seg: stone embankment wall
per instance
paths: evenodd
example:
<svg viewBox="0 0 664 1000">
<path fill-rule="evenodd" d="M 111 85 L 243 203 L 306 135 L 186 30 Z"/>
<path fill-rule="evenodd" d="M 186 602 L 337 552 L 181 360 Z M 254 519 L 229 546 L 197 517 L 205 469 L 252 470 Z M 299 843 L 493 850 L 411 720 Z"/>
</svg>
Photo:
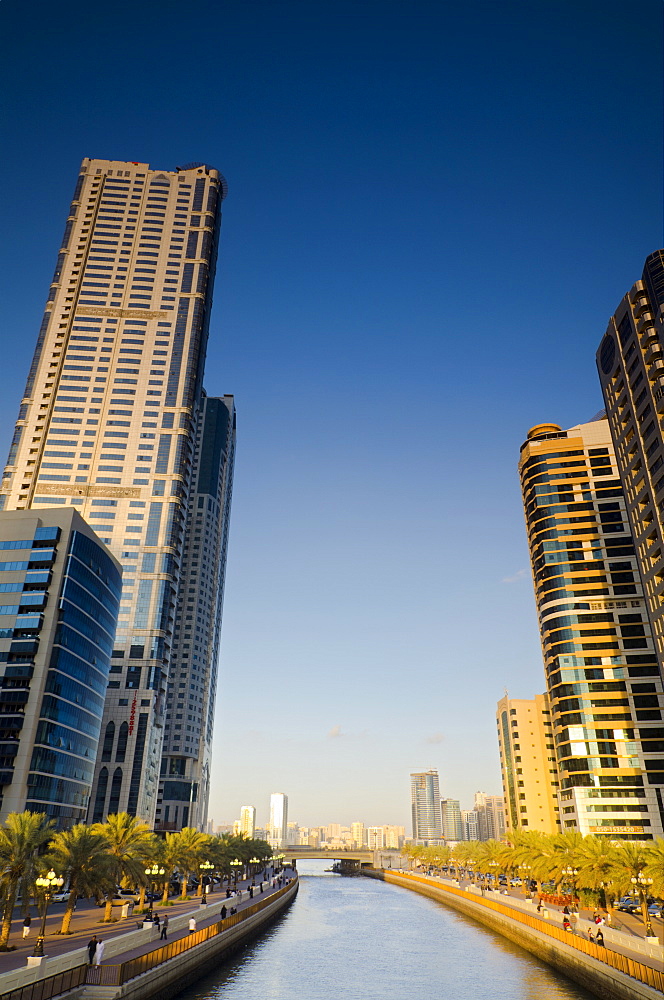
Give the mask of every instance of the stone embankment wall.
<svg viewBox="0 0 664 1000">
<path fill-rule="evenodd" d="M 482 899 L 474 899 L 471 894 L 422 877 L 392 872 L 363 869 L 362 874 L 413 890 L 451 907 L 471 917 L 522 947 L 576 982 L 603 1000 L 662 1000 L 662 992 L 617 970 L 573 947 L 500 912 Z"/>
</svg>

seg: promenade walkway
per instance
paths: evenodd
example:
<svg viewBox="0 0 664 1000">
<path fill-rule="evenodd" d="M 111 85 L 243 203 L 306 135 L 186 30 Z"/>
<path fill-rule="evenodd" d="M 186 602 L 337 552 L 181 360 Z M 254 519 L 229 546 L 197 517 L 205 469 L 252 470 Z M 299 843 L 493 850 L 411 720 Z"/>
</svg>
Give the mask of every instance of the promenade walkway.
<svg viewBox="0 0 664 1000">
<path fill-rule="evenodd" d="M 615 925 L 601 927 L 607 948 L 661 972 L 662 966 L 662 952 L 656 948 L 649 949 L 655 954 L 648 954 L 644 947 L 643 924 L 632 917 L 627 921 L 620 921 L 620 929 Z M 484 898 L 494 900 L 519 912 L 541 917 L 543 913 L 537 913 L 537 898 L 528 901 L 523 895 L 491 891 L 486 893 Z M 427 880 L 467 891 L 475 898 L 481 897 L 480 889 L 464 879 L 459 882 L 454 879 L 436 876 L 426 876 Z M 595 933 L 597 929 L 592 919 L 593 911 L 580 909 L 575 935 L 587 939 L 587 932 L 589 928 Z M 562 907 L 546 904 L 542 904 L 548 913 L 547 923 L 562 928 L 563 916 Z M 661 944 L 662 932 L 662 919 L 654 918 L 652 922 Z"/>
<path fill-rule="evenodd" d="M 47 917 L 45 941 L 45 954 L 51 959 L 83 948 L 94 934 L 108 943 L 114 938 L 142 928 L 143 915 L 135 912 L 131 917 L 115 919 L 112 923 L 104 923 L 104 909 L 90 900 L 79 900 L 71 925 L 71 933 L 65 936 L 58 934 L 66 904 L 53 904 Z M 177 897 L 170 899 L 171 905 L 163 907 L 155 902 L 153 909 L 163 919 L 167 915 L 170 924 L 175 917 L 190 913 L 195 916 L 199 930 L 219 919 L 219 904 L 225 903 L 229 911 L 232 905 L 239 910 L 272 892 L 271 881 L 264 882 L 264 894 L 260 896 L 258 886 L 254 890 L 254 898 L 250 899 L 249 890 L 252 880 L 238 881 L 238 890 L 242 890 L 242 898 L 236 897 L 227 900 L 225 889 L 207 895 L 210 916 L 206 916 L 206 907 L 199 896 L 182 901 Z M 31 907 L 32 923 L 29 938 L 22 939 L 23 918 L 16 907 L 9 943 L 16 950 L 0 953 L 0 974 L 26 967 L 28 957 L 33 953 L 41 922 L 35 907 Z M 159 939 L 159 932 L 155 929 L 151 941 L 114 958 L 113 962 L 125 961 L 151 950 Z M 188 933 L 187 928 L 169 933 L 168 941 L 176 940 Z M 114 918 L 118 915 L 121 907 L 113 906 Z"/>
</svg>

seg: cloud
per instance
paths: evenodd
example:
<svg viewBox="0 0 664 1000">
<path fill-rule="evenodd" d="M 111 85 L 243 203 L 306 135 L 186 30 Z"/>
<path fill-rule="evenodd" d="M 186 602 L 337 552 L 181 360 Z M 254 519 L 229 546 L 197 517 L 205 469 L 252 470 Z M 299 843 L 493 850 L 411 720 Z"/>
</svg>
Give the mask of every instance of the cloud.
<svg viewBox="0 0 664 1000">
<path fill-rule="evenodd" d="M 342 732 L 340 725 L 335 725 L 328 733 L 328 738 L 335 739 L 340 738 L 344 735 Z"/>
<path fill-rule="evenodd" d="M 444 738 L 444 734 L 440 732 L 436 732 L 425 740 L 426 743 L 433 744 L 439 744 L 443 742 Z"/>
<path fill-rule="evenodd" d="M 525 569 L 520 569 L 513 575 L 502 578 L 501 582 L 509 584 L 517 582 L 521 580 L 528 575 L 528 571 Z"/>
</svg>

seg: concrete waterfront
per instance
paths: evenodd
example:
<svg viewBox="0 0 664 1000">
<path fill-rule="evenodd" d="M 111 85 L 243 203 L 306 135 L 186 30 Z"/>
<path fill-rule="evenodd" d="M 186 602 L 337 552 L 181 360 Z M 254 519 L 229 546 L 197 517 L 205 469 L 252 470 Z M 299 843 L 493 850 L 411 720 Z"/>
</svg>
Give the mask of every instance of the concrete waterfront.
<svg viewBox="0 0 664 1000">
<path fill-rule="evenodd" d="M 135 921 L 133 930 L 106 938 L 102 925 L 92 928 L 107 943 L 102 967 L 87 969 L 88 956 L 86 947 L 78 947 L 53 956 L 37 967 L 15 968 L 0 975 L 0 997 L 29 995 L 32 985 L 44 984 L 44 997 L 52 996 L 45 981 L 68 970 L 82 970 L 81 983 L 73 990 L 67 990 L 68 996 L 93 995 L 101 1000 L 136 992 L 143 998 L 158 992 L 163 996 L 174 994 L 260 932 L 291 903 L 297 892 L 298 880 L 285 873 L 290 882 L 282 886 L 265 883 L 263 893 L 257 888 L 244 890 L 240 895 L 227 900 L 223 894 L 213 903 L 176 914 L 169 913 L 168 941 L 162 945 L 157 927 L 137 928 Z M 220 910 L 237 908 L 237 914 L 220 921 Z M 196 921 L 195 935 L 189 934 L 189 922 L 192 916 Z"/>
<path fill-rule="evenodd" d="M 522 947 L 604 1000 L 661 1000 L 664 983 L 663 961 L 664 951 L 661 946 L 650 945 L 652 955 L 640 954 L 634 958 L 594 945 L 580 936 L 571 936 L 538 915 L 531 903 L 529 914 L 523 912 L 513 898 L 506 901 L 497 893 L 494 898 L 482 897 L 479 892 L 460 888 L 451 880 L 376 869 L 363 869 L 362 874 L 415 891 L 464 913 Z"/>
</svg>

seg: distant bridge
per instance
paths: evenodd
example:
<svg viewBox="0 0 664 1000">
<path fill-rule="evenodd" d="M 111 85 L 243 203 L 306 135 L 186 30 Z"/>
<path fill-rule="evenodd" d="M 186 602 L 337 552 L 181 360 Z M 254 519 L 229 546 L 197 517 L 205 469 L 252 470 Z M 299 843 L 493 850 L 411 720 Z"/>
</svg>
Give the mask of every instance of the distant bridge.
<svg viewBox="0 0 664 1000">
<path fill-rule="evenodd" d="M 319 859 L 331 861 L 352 862 L 367 864 L 374 864 L 374 852 L 368 849 L 358 850 L 348 850 L 341 848 L 314 848 L 306 846 L 290 845 L 280 849 L 279 853 L 283 853 L 286 861 L 293 860 L 300 860 Z"/>
</svg>

